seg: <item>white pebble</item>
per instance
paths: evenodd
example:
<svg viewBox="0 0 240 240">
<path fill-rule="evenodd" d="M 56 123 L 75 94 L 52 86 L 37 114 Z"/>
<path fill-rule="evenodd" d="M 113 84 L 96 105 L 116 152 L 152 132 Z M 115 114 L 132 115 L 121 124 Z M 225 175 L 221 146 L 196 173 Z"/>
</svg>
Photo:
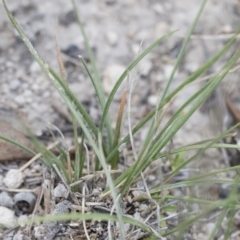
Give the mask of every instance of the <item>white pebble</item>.
<svg viewBox="0 0 240 240">
<path fill-rule="evenodd" d="M 41 68 L 37 62 L 33 61 L 33 62 L 30 67 L 29 69 L 32 74 L 35 73 L 37 73 L 41 71 Z"/>
<path fill-rule="evenodd" d="M 28 216 L 26 215 L 23 215 L 19 216 L 18 220 L 18 224 L 22 227 L 26 226 L 26 223 L 28 219 Z"/>
<path fill-rule="evenodd" d="M 9 207 L 7 208 L 12 208 L 14 204 L 13 200 L 12 199 L 7 192 L 4 191 L 0 193 L 0 206 Z"/>
<path fill-rule="evenodd" d="M 1 206 L 0 207 L 0 227 L 2 226 L 6 228 L 11 228 L 15 226 L 16 224 L 16 219 L 15 215 L 13 211 L 5 207 Z"/>
<path fill-rule="evenodd" d="M 117 81 L 122 74 L 125 70 L 126 69 L 124 66 L 115 64 L 110 66 L 105 70 L 103 80 L 103 85 L 104 89 L 107 94 L 110 94 Z M 121 98 L 123 91 L 127 86 L 127 85 L 126 81 L 123 81 L 116 94 L 116 95 L 115 99 L 117 100 L 121 99 Z"/>
<path fill-rule="evenodd" d="M 111 31 L 106 33 L 106 37 L 108 42 L 111 46 L 115 46 L 116 45 L 118 40 L 118 36 L 115 32 Z"/>
<path fill-rule="evenodd" d="M 158 96 L 154 95 L 150 95 L 147 100 L 148 102 L 151 106 L 156 106 L 158 102 Z"/>
<path fill-rule="evenodd" d="M 60 183 L 54 188 L 53 192 L 53 196 L 56 198 L 59 197 L 63 198 L 67 198 L 69 192 L 68 191 L 64 185 Z"/>
<path fill-rule="evenodd" d="M 24 177 L 22 172 L 19 171 L 15 169 L 10 169 L 12 170 L 9 170 L 4 179 L 4 181 L 3 179 L 5 185 L 9 188 L 11 188 L 16 189 L 20 187 L 23 182 Z"/>
<path fill-rule="evenodd" d="M 21 86 L 21 82 L 17 79 L 12 80 L 9 84 L 9 89 L 13 91 L 15 91 Z"/>
<path fill-rule="evenodd" d="M 149 75 L 153 67 L 153 65 L 151 61 L 147 59 L 142 59 L 144 60 L 140 62 L 139 67 L 139 72 L 141 76 L 146 77 Z"/>
</svg>

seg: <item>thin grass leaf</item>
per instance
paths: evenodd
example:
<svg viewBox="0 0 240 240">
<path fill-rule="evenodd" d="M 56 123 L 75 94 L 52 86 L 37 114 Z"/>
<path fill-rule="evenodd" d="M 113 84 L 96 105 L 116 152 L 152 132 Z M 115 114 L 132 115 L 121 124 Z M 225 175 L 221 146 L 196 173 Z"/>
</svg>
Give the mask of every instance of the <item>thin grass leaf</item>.
<svg viewBox="0 0 240 240">
<path fill-rule="evenodd" d="M 86 69 L 94 87 L 102 109 L 103 110 L 105 106 L 106 102 L 106 100 L 101 80 L 99 72 L 97 68 L 95 60 L 94 55 L 89 44 L 89 41 L 86 34 L 82 23 L 79 16 L 75 0 L 71 0 L 74 10 L 75 15 L 82 34 L 83 35 L 85 47 L 89 56 L 92 68 L 94 74 L 93 78 L 85 63 L 84 65 L 85 69 Z M 108 135 L 109 145 L 110 146 L 112 145 L 113 139 L 113 131 L 111 126 L 111 122 L 108 114 L 107 112 L 106 119 L 106 126 Z"/>
<path fill-rule="evenodd" d="M 46 148 L 36 137 L 32 135 L 33 136 L 31 136 L 34 143 L 39 152 L 42 154 L 44 161 L 45 164 L 51 168 L 52 168 L 55 163 L 56 165 L 61 172 L 64 176 L 67 182 L 70 183 L 71 183 L 71 179 L 69 173 L 64 165 L 64 164 L 54 153 Z M 66 164 L 68 163 L 66 162 L 64 163 Z"/>
<path fill-rule="evenodd" d="M 166 35 L 156 41 L 151 45 L 141 54 L 130 64 L 117 81 L 110 94 L 107 100 L 107 102 L 104 109 L 100 125 L 100 130 L 102 131 L 106 119 L 107 113 L 108 115 L 109 108 L 118 89 L 127 75 L 142 59 L 153 49 L 163 41 L 173 34 L 173 33 L 177 31 L 173 31 Z"/>
<path fill-rule="evenodd" d="M 43 71 L 47 76 L 50 80 L 59 93 L 67 104 L 70 109 L 74 110 L 74 108 L 72 102 L 74 99 L 74 104 L 76 104 L 78 108 L 78 109 L 82 111 L 81 113 L 87 121 L 92 131 L 96 136 L 97 134 L 97 129 L 90 117 L 87 113 L 86 111 L 80 104 L 72 93 L 66 86 L 66 85 L 62 79 L 52 70 L 48 67 L 48 65 L 44 63 L 42 59 L 41 59 L 31 43 L 25 34 L 8 9 L 4 0 L 3 0 L 3 4 L 8 16 L 14 27 L 17 31 L 30 52 L 38 63 Z M 70 100 L 69 96 L 71 96 Z"/>
<path fill-rule="evenodd" d="M 83 132 L 82 135 L 80 150 L 80 165 L 79 174 L 79 178 L 83 177 L 82 176 L 83 169 L 85 160 L 84 147 L 85 134 Z"/>
<path fill-rule="evenodd" d="M 213 141 L 206 145 L 207 146 L 201 149 L 192 157 L 188 160 L 183 163 L 178 167 L 168 176 L 164 179 L 164 183 L 166 183 L 175 175 L 176 175 L 177 172 L 193 160 L 195 159 L 203 153 L 206 149 L 210 148 L 211 145 L 217 142 L 222 139 L 230 132 L 235 128 L 236 128 L 236 125 L 234 126 L 228 130 L 226 131 L 218 137 L 214 139 L 213 140 Z"/>
<path fill-rule="evenodd" d="M 63 90 L 65 95 L 64 98 L 69 97 L 67 98 L 68 102 L 70 99 L 71 103 L 74 103 L 77 108 L 82 115 L 85 120 L 90 127 L 95 136 L 97 136 L 97 128 L 93 122 L 92 119 L 83 106 L 78 100 L 76 97 L 69 88 L 64 82 L 56 73 L 54 70 L 48 67 L 48 70 L 54 78 L 59 83 Z"/>
<path fill-rule="evenodd" d="M 227 216 L 228 210 L 227 208 L 224 208 L 221 212 L 220 216 L 219 216 L 214 228 L 211 234 L 208 239 L 209 240 L 213 240 L 216 236 L 217 232 L 221 227 L 221 225 L 225 217 Z"/>
<path fill-rule="evenodd" d="M 116 147 L 118 144 L 120 137 L 121 130 L 121 126 L 123 115 L 125 105 L 126 101 L 127 92 L 126 89 L 123 93 L 119 108 L 117 120 L 115 130 L 115 134 L 114 138 L 113 147 Z M 113 169 L 117 169 L 118 161 L 118 153 L 116 153 L 115 157 L 114 157 L 112 162 L 111 163 Z"/>
<path fill-rule="evenodd" d="M 123 184 L 121 191 L 123 194 L 128 189 L 133 181 L 140 173 L 146 169 L 146 168 L 150 163 L 152 158 L 154 158 L 170 140 L 174 135 L 183 125 L 196 110 L 210 95 L 227 74 L 232 67 L 238 59 L 240 55 L 240 49 L 238 49 L 238 50 L 222 69 L 219 76 L 215 78 L 211 81 L 207 83 L 208 87 L 203 86 L 205 89 L 202 93 L 195 101 L 189 111 L 183 116 L 178 119 L 170 126 L 168 131 L 164 134 L 163 133 L 163 137 L 156 142 L 149 151 L 149 154 L 146 159 L 142 161 L 143 164 L 136 163 L 137 167 L 135 169 L 135 174 L 129 175 L 127 177 Z M 202 89 L 198 90 L 201 91 Z"/>
<path fill-rule="evenodd" d="M 161 139 L 155 143 L 150 152 L 149 157 L 150 158 L 154 157 L 169 141 L 173 136 L 183 125 L 196 110 L 210 95 L 214 90 L 221 82 L 238 59 L 240 56 L 240 49 L 238 49 L 232 58 L 225 65 L 220 72 L 220 75 L 207 83 L 197 92 L 203 92 L 197 98 L 193 104 L 193 105 L 185 115 L 180 117 L 174 121 L 174 123 L 169 127 L 168 131 L 165 131 Z M 201 90 L 204 89 L 204 91 Z"/>
<path fill-rule="evenodd" d="M 104 221 L 113 221 L 117 222 L 118 220 L 116 215 L 105 214 L 97 213 L 86 214 L 76 213 L 72 213 L 70 214 L 66 214 L 50 215 L 38 217 L 34 217 L 32 220 L 32 224 L 33 223 L 45 222 L 62 221 L 79 220 L 77 221 L 85 220 Z M 143 222 L 128 216 L 123 216 L 122 218 L 124 223 L 127 223 L 140 228 L 141 229 L 151 234 L 155 233 L 153 229 L 147 224 L 143 223 Z M 28 224 L 31 220 L 25 220 L 20 222 L 23 223 Z M 158 233 L 157 236 L 161 236 Z"/>
<path fill-rule="evenodd" d="M 80 152 L 78 139 L 77 122 L 73 114 L 72 115 L 72 119 L 74 134 L 74 138 L 75 152 L 75 156 L 74 173 L 74 181 L 78 181 L 80 177 L 81 174 L 80 169 L 81 163 Z"/>
<path fill-rule="evenodd" d="M 231 59 L 224 67 L 221 71 L 221 74 L 213 80 L 206 84 L 208 86 L 207 88 L 203 87 L 204 88 L 205 88 L 204 92 L 199 96 L 193 105 L 190 109 L 186 114 L 185 116 L 182 116 L 177 119 L 176 120 L 163 135 L 161 139 L 155 143 L 149 151 L 149 155 L 148 155 L 147 159 L 151 159 L 161 150 L 174 135 L 178 130 L 187 120 L 193 113 L 212 92 L 216 87 L 223 79 L 230 69 L 235 62 L 236 62 L 240 55 L 240 50 L 238 50 Z M 143 165 L 141 165 L 141 170 L 145 165 L 145 168 L 148 164 L 145 160 Z M 138 175 L 140 171 L 140 169 L 139 168 Z M 202 91 L 201 89 L 198 91 Z"/>
<path fill-rule="evenodd" d="M 19 147 L 29 153 L 33 155 L 33 156 L 37 154 L 38 153 L 36 153 L 30 149 L 19 143 L 5 136 L 1 135 L 0 134 L 0 139 L 2 139 Z"/>
<path fill-rule="evenodd" d="M 158 107 L 158 111 L 170 101 L 183 89 L 189 84 L 193 82 L 194 81 L 205 72 L 218 60 L 227 52 L 234 42 L 239 32 L 239 29 L 238 31 L 228 42 L 223 48 L 221 51 L 220 51 L 213 57 L 197 70 L 188 78 L 181 84 L 170 94 L 166 97 L 163 103 Z M 155 107 L 150 113 L 146 116 L 133 128 L 132 132 L 133 136 L 139 130 L 155 115 L 156 109 Z M 122 144 L 123 144 L 130 140 L 129 133 L 118 145 L 116 148 L 112 149 L 107 158 L 108 163 L 110 160 Z"/>
<path fill-rule="evenodd" d="M 60 75 L 61 77 L 66 83 L 67 84 L 66 72 L 64 66 L 61 54 L 59 47 L 57 34 L 58 26 L 57 22 L 56 21 L 55 28 L 55 39 L 57 54 L 58 66 L 60 71 Z"/>
<path fill-rule="evenodd" d="M 203 0 L 197 15 L 186 37 L 180 50 L 180 52 L 177 59 L 176 63 L 173 69 L 170 77 L 164 90 L 160 103 L 161 104 L 166 96 L 167 93 L 172 82 L 176 71 L 179 66 L 182 59 L 184 55 L 187 45 L 189 42 L 191 36 L 196 26 L 203 11 L 206 4 L 207 0 Z"/>
<path fill-rule="evenodd" d="M 91 73 L 88 68 L 86 63 L 82 57 L 80 57 L 80 59 L 82 62 L 84 67 L 88 74 L 88 76 L 89 76 L 94 87 L 96 94 L 99 90 L 99 86 L 96 83 L 96 82 L 93 77 Z M 113 141 L 113 132 L 111 126 L 107 125 L 108 140 L 109 142 L 109 149 L 112 145 Z"/>
<path fill-rule="evenodd" d="M 100 157 L 99 159 L 100 161 L 107 178 L 107 182 L 111 190 L 112 197 L 115 205 L 116 207 L 117 216 L 119 224 L 120 232 L 120 237 L 122 237 L 122 239 L 125 239 L 125 234 L 123 231 L 123 227 L 122 212 L 118 199 L 117 193 L 113 183 L 111 175 L 107 164 L 106 164 L 104 155 L 102 147 L 102 140 L 101 133 L 99 133 L 98 140 L 98 144 L 100 153 Z"/>
</svg>

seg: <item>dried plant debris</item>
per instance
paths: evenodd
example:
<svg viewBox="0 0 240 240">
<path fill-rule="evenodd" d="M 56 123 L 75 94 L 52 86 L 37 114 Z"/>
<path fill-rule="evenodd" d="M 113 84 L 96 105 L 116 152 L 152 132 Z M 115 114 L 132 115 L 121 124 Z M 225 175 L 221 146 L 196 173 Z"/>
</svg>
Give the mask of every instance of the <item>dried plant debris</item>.
<svg viewBox="0 0 240 240">
<path fill-rule="evenodd" d="M 106 186 L 106 179 L 104 175 L 100 174 L 88 178 L 83 177 L 84 181 L 80 181 L 76 186 L 79 188 L 79 192 L 67 194 L 68 191 L 63 183 L 59 182 L 56 177 L 48 177 L 50 189 L 52 185 L 54 185 L 53 189 L 50 193 L 50 195 L 41 195 L 48 200 L 40 199 L 40 194 L 35 205 L 36 198 L 33 193 L 17 193 L 13 198 L 15 204 L 15 216 L 19 214 L 34 214 L 34 216 L 42 215 L 47 201 L 50 205 L 50 210 L 49 214 L 54 216 L 59 214 L 84 213 L 88 214 L 93 213 L 116 214 L 111 196 L 108 196 L 102 199 L 100 195 Z M 26 234 L 24 226 L 16 234 L 25 234 L 32 239 L 61 239 L 62 236 L 67 240 L 70 236 L 74 239 L 86 239 L 86 234 L 92 239 L 104 239 L 109 237 L 109 228 L 115 239 L 119 239 L 119 231 L 118 224 L 113 222 L 109 225 L 108 221 L 97 221 L 91 220 L 85 221 L 86 227 L 86 232 L 83 227 L 84 221 L 73 220 L 71 221 L 61 221 L 47 222 L 47 221 L 40 225 L 33 225 L 32 228 L 31 235 Z M 153 229 L 157 227 L 157 212 L 156 204 L 141 190 L 135 189 L 130 191 L 120 202 L 123 215 L 127 216 L 131 216 L 138 220 L 150 225 Z M 124 224 L 125 231 L 128 239 L 143 239 L 141 238 L 148 235 L 144 232 L 135 227 L 128 224 Z M 85 194 L 80 190 L 84 188 L 86 189 Z M 36 206 L 33 213 L 33 206 Z M 164 216 L 168 216 L 166 212 Z"/>
</svg>

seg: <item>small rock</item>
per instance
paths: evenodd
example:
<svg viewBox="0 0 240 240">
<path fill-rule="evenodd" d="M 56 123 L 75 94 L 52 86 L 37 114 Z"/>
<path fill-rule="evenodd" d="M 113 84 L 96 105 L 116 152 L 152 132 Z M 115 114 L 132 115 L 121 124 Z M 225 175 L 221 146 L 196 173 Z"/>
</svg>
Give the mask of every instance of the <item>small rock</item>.
<svg viewBox="0 0 240 240">
<path fill-rule="evenodd" d="M 16 194 L 13 199 L 15 204 L 14 207 L 16 215 L 19 216 L 23 214 L 28 214 L 32 213 L 34 207 L 36 202 L 36 198 L 34 194 L 30 192 L 20 192 Z"/>
<path fill-rule="evenodd" d="M 162 5 L 163 4 L 157 3 L 153 5 L 153 8 L 156 13 L 160 14 L 164 13 L 164 9 L 163 9 Z"/>
<path fill-rule="evenodd" d="M 106 38 L 108 42 L 111 46 L 115 46 L 117 44 L 118 40 L 118 36 L 115 32 L 111 31 L 106 33 Z"/>
<path fill-rule="evenodd" d="M 67 13 L 63 14 L 62 13 L 59 17 L 59 23 L 64 26 L 66 27 L 70 25 L 71 24 L 76 21 L 76 17 L 74 11 L 72 10 L 68 11 Z"/>
<path fill-rule="evenodd" d="M 23 173 L 15 169 L 10 169 L 12 170 L 9 170 L 4 179 L 4 181 L 3 179 L 5 185 L 9 188 L 16 189 L 20 187 L 23 182 L 24 178 Z"/>
<path fill-rule="evenodd" d="M 16 79 L 12 80 L 9 84 L 9 89 L 13 91 L 16 91 L 21 85 L 21 81 L 20 83 L 19 79 Z"/>
<path fill-rule="evenodd" d="M 135 219 L 139 221 L 144 221 L 144 220 L 141 216 L 139 212 L 135 212 L 133 216 L 134 218 Z"/>
<path fill-rule="evenodd" d="M 170 26 L 166 23 L 161 21 L 161 22 L 158 23 L 155 27 L 154 33 L 155 39 L 157 39 L 165 35 L 170 32 Z"/>
<path fill-rule="evenodd" d="M 23 93 L 23 94 L 25 97 L 29 97 L 32 96 L 32 91 L 28 89 L 26 89 Z"/>
<path fill-rule="evenodd" d="M 29 67 L 30 73 L 35 74 L 41 72 L 41 68 L 37 62 L 35 61 L 34 60 L 30 67 L 30 69 Z"/>
<path fill-rule="evenodd" d="M 125 70 L 126 69 L 124 66 L 115 64 L 108 67 L 105 71 L 103 75 L 103 85 L 104 89 L 107 94 L 110 94 L 117 81 L 122 74 Z M 127 88 L 126 78 L 122 83 L 120 87 L 119 87 L 115 97 L 116 100 L 120 100 L 124 89 Z"/>
<path fill-rule="evenodd" d="M 25 103 L 25 97 L 23 95 L 19 95 L 14 98 L 14 99 L 16 103 L 20 106 L 23 106 Z"/>
<path fill-rule="evenodd" d="M 207 224 L 206 223 L 205 229 L 204 229 L 207 236 L 210 236 L 213 231 L 215 227 L 215 223 L 211 223 L 211 222 Z"/>
<path fill-rule="evenodd" d="M 28 216 L 26 215 L 23 215 L 19 216 L 18 220 L 18 224 L 22 227 L 26 226 L 26 223 L 28 219 Z"/>
<path fill-rule="evenodd" d="M 172 65 L 165 65 L 164 68 L 164 76 L 167 81 L 169 79 L 174 68 L 174 66 Z M 175 75 L 176 77 L 176 73 L 177 73 L 176 71 Z"/>
<path fill-rule="evenodd" d="M 158 96 L 154 95 L 150 95 L 147 100 L 148 104 L 150 104 L 152 106 L 156 106 L 158 102 Z"/>
<path fill-rule="evenodd" d="M 16 218 L 13 211 L 5 207 L 1 206 L 0 207 L 0 227 L 2 226 L 6 228 L 11 228 L 15 226 L 16 224 Z"/>
<path fill-rule="evenodd" d="M 7 192 L 4 191 L 0 193 L 0 206 L 6 207 L 8 208 L 12 208 L 14 204 L 14 203 L 12 199 Z"/>
<path fill-rule="evenodd" d="M 151 61 L 147 59 L 143 59 L 139 64 L 139 74 L 140 72 L 141 76 L 146 77 L 148 76 L 153 67 L 153 65 Z"/>
<path fill-rule="evenodd" d="M 240 225 L 240 211 L 238 211 L 237 213 L 236 211 L 234 218 L 234 222 L 235 226 L 239 227 Z"/>
<path fill-rule="evenodd" d="M 53 196 L 56 198 L 60 197 L 63 198 L 67 198 L 69 192 L 68 191 L 62 183 L 58 183 L 58 185 L 54 188 L 53 192 Z"/>
<path fill-rule="evenodd" d="M 227 34 L 232 33 L 234 31 L 231 25 L 227 24 L 225 25 L 223 25 L 221 29 L 221 32 Z"/>
<path fill-rule="evenodd" d="M 4 178 L 1 174 L 0 176 L 0 187 L 3 187 L 4 183 L 4 181 L 3 183 Z"/>
</svg>

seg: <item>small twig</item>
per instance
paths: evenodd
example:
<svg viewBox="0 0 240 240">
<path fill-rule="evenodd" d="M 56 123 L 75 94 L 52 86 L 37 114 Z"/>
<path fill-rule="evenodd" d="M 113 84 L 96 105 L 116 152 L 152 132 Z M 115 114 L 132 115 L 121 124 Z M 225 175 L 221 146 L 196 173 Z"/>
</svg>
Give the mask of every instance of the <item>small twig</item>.
<svg viewBox="0 0 240 240">
<path fill-rule="evenodd" d="M 87 174 L 87 175 L 83 177 L 79 180 L 75 182 L 70 184 L 69 186 L 72 187 L 81 183 L 84 181 L 88 181 L 99 175 L 104 174 L 106 173 L 103 171 L 97 171 L 93 174 Z M 111 175 L 112 174 L 121 173 L 123 172 L 120 170 L 110 170 Z"/>
<path fill-rule="evenodd" d="M 57 166 L 55 165 L 57 164 L 54 164 L 52 165 L 59 177 L 64 185 L 68 191 L 75 204 L 78 205 L 79 203 L 73 192 L 72 192 L 70 187 L 67 183 L 63 176 L 60 172 Z"/>
<path fill-rule="evenodd" d="M 42 156 L 42 153 L 39 153 L 36 155 L 25 164 L 19 169 L 19 172 L 22 172 L 23 171 L 35 161 Z M 59 144 L 58 142 L 55 142 L 51 144 L 45 149 L 50 150 Z"/>
<path fill-rule="evenodd" d="M 120 197 L 122 196 L 119 194 L 111 209 L 110 215 L 113 215 L 114 210 L 116 206 L 117 203 L 118 205 L 117 201 L 118 202 Z M 112 238 L 111 229 L 111 220 L 109 220 L 108 223 L 108 232 L 109 240 L 114 239 Z"/>
<path fill-rule="evenodd" d="M 87 162 L 87 173 L 89 176 L 90 172 L 90 161 L 89 152 L 86 144 L 84 143 L 83 142 L 84 149 L 85 147 Z"/>
<path fill-rule="evenodd" d="M 37 202 L 36 202 L 33 212 L 31 216 L 31 221 L 28 226 L 27 229 L 29 230 L 27 230 L 30 236 L 32 225 L 32 221 L 35 215 L 38 208 L 39 208 L 43 195 L 43 193 L 44 191 L 42 187 L 40 193 L 38 192 Z"/>
<path fill-rule="evenodd" d="M 59 133 L 63 140 L 64 146 L 65 146 L 65 150 L 67 157 L 67 168 L 69 176 L 69 177 L 72 181 L 72 169 L 70 156 L 68 147 L 64 136 L 60 129 L 54 125 L 50 123 L 47 123 L 50 125 L 54 127 Z"/>
<path fill-rule="evenodd" d="M 16 189 L 6 188 L 0 187 L 1 192 L 2 191 L 13 192 L 26 192 L 35 193 L 36 189 Z"/>
<path fill-rule="evenodd" d="M 83 190 L 82 191 L 83 195 L 82 200 L 82 214 L 86 213 L 85 212 L 85 186 L 83 186 Z M 86 222 L 84 218 L 83 221 L 83 225 L 85 234 L 87 239 L 90 240 L 90 238 L 87 231 Z"/>
</svg>

